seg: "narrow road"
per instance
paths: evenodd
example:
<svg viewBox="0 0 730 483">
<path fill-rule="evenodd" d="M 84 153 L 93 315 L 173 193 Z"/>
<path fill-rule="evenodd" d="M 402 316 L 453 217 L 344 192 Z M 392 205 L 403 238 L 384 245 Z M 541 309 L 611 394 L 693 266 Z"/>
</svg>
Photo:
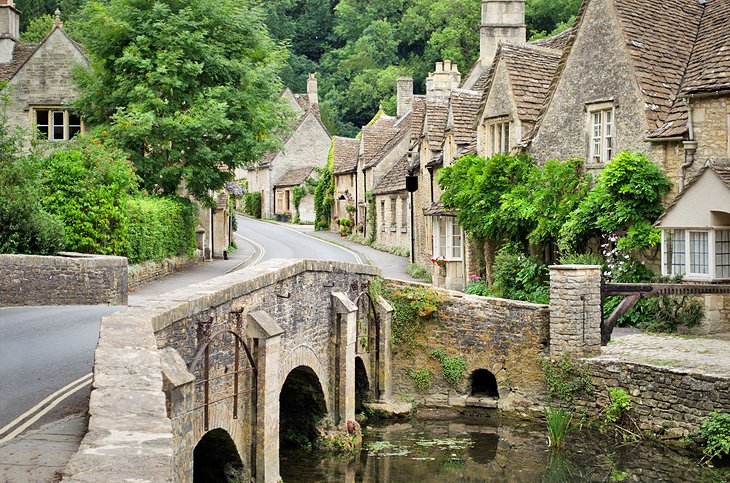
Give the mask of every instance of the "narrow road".
<svg viewBox="0 0 730 483">
<path fill-rule="evenodd" d="M 251 265 L 267 260 L 278 258 L 288 259 L 293 258 L 300 258 L 343 261 L 357 263 L 363 263 L 361 256 L 353 251 L 338 245 L 305 234 L 292 228 L 277 224 L 252 219 L 246 217 L 238 216 L 238 229 L 235 234 L 238 240 L 247 241 L 255 246 L 257 253 L 252 261 Z"/>
</svg>

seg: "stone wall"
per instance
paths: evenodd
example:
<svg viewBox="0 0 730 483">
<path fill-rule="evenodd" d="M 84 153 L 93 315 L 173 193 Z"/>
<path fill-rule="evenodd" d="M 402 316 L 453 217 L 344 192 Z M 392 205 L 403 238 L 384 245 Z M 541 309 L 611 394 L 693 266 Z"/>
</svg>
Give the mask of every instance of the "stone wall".
<svg viewBox="0 0 730 483">
<path fill-rule="evenodd" d="M 202 260 L 202 252 L 199 257 L 189 257 L 185 256 L 177 257 L 171 257 L 158 261 L 150 261 L 129 266 L 128 275 L 128 285 L 130 292 L 147 283 L 166 276 L 177 271 L 185 269 Z"/>
<path fill-rule="evenodd" d="M 99 304 L 126 305 L 128 296 L 127 279 L 127 258 L 121 257 L 63 253 L 57 256 L 19 255 L 0 254 L 0 306 L 55 305 L 95 305 Z"/>
<path fill-rule="evenodd" d="M 409 348 L 407 344 L 393 345 L 393 385 L 395 397 L 412 397 L 415 402 L 435 406 L 464 406 L 471 393 L 471 374 L 477 369 L 486 369 L 495 376 L 499 393 L 497 405 L 500 409 L 523 412 L 538 408 L 535 402 L 541 400 L 545 392 L 542 380 L 541 359 L 546 356 L 549 337 L 549 310 L 547 306 L 517 301 L 467 295 L 459 292 L 431 288 L 443 298 L 437 318 L 427 324 L 417 334 L 413 345 Z M 451 356 L 461 356 L 468 362 L 464 380 L 455 388 L 451 388 L 444 379 L 441 364 L 431 356 L 432 350 L 443 349 Z M 412 372 L 424 368 L 430 370 L 432 386 L 423 393 L 416 388 Z M 389 284 L 398 287 L 429 287 L 424 285 L 389 280 Z"/>
<path fill-rule="evenodd" d="M 631 412 L 640 428 L 662 439 L 686 437 L 699 427 L 700 420 L 708 415 L 710 411 L 730 412 L 730 378 L 679 369 L 636 363 L 598 359 L 587 359 L 582 361 L 593 381 L 595 390 L 590 396 L 585 396 L 576 404 L 578 412 L 584 409 L 591 415 L 598 415 L 609 400 L 607 388 L 622 388 L 631 396 L 632 408 Z"/>
<path fill-rule="evenodd" d="M 375 196 L 375 203 L 377 211 L 376 228 L 376 242 L 389 246 L 410 250 L 411 240 L 411 235 L 409 231 L 410 221 L 410 203 L 407 193 L 392 193 L 390 194 L 381 194 Z M 384 203 L 385 211 L 385 218 L 382 217 L 383 212 L 381 203 Z M 395 212 L 392 211 L 392 200 L 395 200 Z"/>
<path fill-rule="evenodd" d="M 730 158 L 730 96 L 725 97 L 701 98 L 692 100 L 692 110 L 695 140 L 699 143 L 696 155 L 696 162 L 702 166 L 709 158 Z"/>
</svg>

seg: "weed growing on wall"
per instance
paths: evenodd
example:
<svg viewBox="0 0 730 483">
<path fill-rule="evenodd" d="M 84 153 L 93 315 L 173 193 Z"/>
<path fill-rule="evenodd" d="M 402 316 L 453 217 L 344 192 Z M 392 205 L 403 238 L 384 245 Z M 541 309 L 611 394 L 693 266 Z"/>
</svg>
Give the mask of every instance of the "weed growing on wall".
<svg viewBox="0 0 730 483">
<path fill-rule="evenodd" d="M 465 372 L 468 366 L 468 362 L 463 357 L 457 356 L 449 356 L 444 349 L 437 349 L 431 352 L 431 356 L 441 363 L 444 378 L 450 386 L 455 387 L 463 380 Z"/>
<path fill-rule="evenodd" d="M 439 307 L 443 301 L 443 297 L 433 290 L 427 287 L 412 287 L 398 286 L 386 283 L 381 279 L 376 279 L 371 282 L 370 289 L 371 296 L 375 299 L 382 295 L 394 309 L 391 331 L 391 338 L 394 348 L 402 350 L 408 353 L 412 353 L 416 346 L 416 335 L 422 331 L 425 322 L 437 316 Z"/>
<path fill-rule="evenodd" d="M 424 391 L 428 390 L 431 386 L 432 381 L 431 374 L 430 370 L 426 368 L 421 369 L 408 371 L 408 374 L 413 380 L 416 387 L 419 391 Z"/>
<path fill-rule="evenodd" d="M 730 414 L 726 413 L 710 412 L 708 417 L 704 418 L 696 435 L 704 444 L 703 452 L 705 461 L 709 463 L 712 459 L 719 459 L 730 455 Z"/>
<path fill-rule="evenodd" d="M 608 401 L 603 410 L 603 419 L 601 427 L 603 432 L 613 433 L 615 438 L 623 442 L 624 444 L 637 442 L 642 438 L 639 426 L 629 413 L 632 406 L 630 395 L 623 389 L 610 387 L 608 389 Z"/>
<path fill-rule="evenodd" d="M 566 407 L 570 406 L 574 399 L 582 395 L 591 394 L 594 388 L 590 377 L 586 369 L 580 366 L 570 355 L 567 354 L 555 360 L 551 360 L 547 359 L 543 361 L 543 373 L 547 388 L 549 401 L 558 401 L 558 404 Z"/>
</svg>

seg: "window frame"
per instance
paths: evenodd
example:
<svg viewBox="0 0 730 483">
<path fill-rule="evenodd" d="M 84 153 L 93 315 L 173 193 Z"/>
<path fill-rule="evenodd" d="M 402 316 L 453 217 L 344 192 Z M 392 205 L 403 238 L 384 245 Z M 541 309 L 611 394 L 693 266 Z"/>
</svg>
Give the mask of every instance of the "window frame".
<svg viewBox="0 0 730 483">
<path fill-rule="evenodd" d="M 615 106 L 613 101 L 603 101 L 601 102 L 586 104 L 587 120 L 588 148 L 588 162 L 592 164 L 599 165 L 607 163 L 612 159 L 616 152 L 615 145 L 616 130 L 615 113 Z M 597 125 L 599 129 L 598 135 L 596 135 L 596 129 Z M 596 124 L 596 116 L 598 116 L 598 124 Z"/>
<path fill-rule="evenodd" d="M 509 116 L 500 116 L 491 118 L 484 120 L 485 136 L 485 151 L 488 157 L 498 154 L 508 154 L 512 148 L 511 137 L 513 128 L 512 121 Z"/>
<path fill-rule="evenodd" d="M 39 105 L 30 107 L 30 111 L 31 123 L 37 136 L 42 138 L 44 134 L 48 142 L 61 142 L 71 140 L 76 134 L 81 134 L 85 132 L 85 125 L 81 116 L 72 113 L 69 109 L 62 106 L 54 105 Z M 38 112 L 47 112 L 47 122 L 44 124 L 38 124 Z M 57 115 L 62 115 L 62 126 L 57 121 Z M 62 129 L 60 138 L 56 136 L 56 129 Z M 45 132 L 41 128 L 45 126 Z M 72 121 L 78 121 L 78 124 L 74 122 Z"/>
<path fill-rule="evenodd" d="M 450 216 L 434 216 L 432 223 L 433 238 L 432 251 L 434 258 L 442 257 L 448 261 L 463 261 L 464 257 L 464 239 L 463 230 L 459 225 L 456 217 Z M 458 255 L 454 255 L 455 250 L 458 246 Z M 458 239 L 458 244 L 454 242 Z"/>
<path fill-rule="evenodd" d="M 670 276 L 681 275 L 688 281 L 725 281 L 730 280 L 730 270 L 727 277 L 718 277 L 718 266 L 730 266 L 730 227 L 726 226 L 700 227 L 691 227 L 687 228 L 663 227 L 661 231 L 661 267 L 662 275 Z M 684 274 L 674 270 L 674 265 L 668 269 L 668 250 L 672 241 L 667 233 L 675 233 L 682 230 L 684 237 Z M 706 251 L 707 273 L 697 272 L 692 271 L 693 262 L 692 255 L 697 253 L 692 247 L 691 236 L 693 234 L 707 234 Z M 729 246 L 727 252 L 718 252 L 718 241 Z M 727 232 L 727 240 L 718 240 L 717 232 Z M 725 257 L 726 265 L 718 265 L 718 256 Z"/>
</svg>

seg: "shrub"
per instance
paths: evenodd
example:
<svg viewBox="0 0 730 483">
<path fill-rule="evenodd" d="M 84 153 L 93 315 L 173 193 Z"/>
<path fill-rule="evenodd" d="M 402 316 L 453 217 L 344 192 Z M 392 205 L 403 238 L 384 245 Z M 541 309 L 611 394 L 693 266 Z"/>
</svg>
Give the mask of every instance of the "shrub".
<svg viewBox="0 0 730 483">
<path fill-rule="evenodd" d="M 262 214 L 262 196 L 260 192 L 249 192 L 244 195 L 243 209 L 245 213 L 256 218 L 261 218 Z"/>
<path fill-rule="evenodd" d="M 128 223 L 127 202 L 130 193 L 136 186 L 136 177 L 133 173 L 133 169 L 123 152 L 96 139 L 82 137 L 54 152 L 43 161 L 42 180 L 43 203 L 47 210 L 63 221 L 67 240 L 67 248 L 76 252 L 106 254 L 125 254 Z"/>
<path fill-rule="evenodd" d="M 624 389 L 610 387 L 608 388 L 609 396 L 609 403 L 606 405 L 604 417 L 606 423 L 611 424 L 619 423 L 623 417 L 631 408 L 631 402 L 629 396 Z"/>
<path fill-rule="evenodd" d="M 491 288 L 492 295 L 503 298 L 521 300 L 536 303 L 549 303 L 549 286 L 546 281 L 548 271 L 547 266 L 534 257 L 525 256 L 517 246 L 508 243 L 496 254 L 493 271 L 494 282 Z"/>
<path fill-rule="evenodd" d="M 65 233 L 63 223 L 56 217 L 47 212 L 42 206 L 37 182 L 38 172 L 36 163 L 30 158 L 17 158 L 5 150 L 9 140 L 5 139 L 0 142 L 0 222 L 0 253 L 14 254 L 14 253 L 51 255 L 65 249 Z"/>
<path fill-rule="evenodd" d="M 700 427 L 696 435 L 704 441 L 704 445 L 703 452 L 707 460 L 718 459 L 722 458 L 730 454 L 730 414 L 726 413 L 711 412 L 707 417 L 703 419 Z"/>
<path fill-rule="evenodd" d="M 432 277 L 431 272 L 429 268 L 421 264 L 417 263 L 412 263 L 407 266 L 405 270 L 407 274 L 411 276 L 412 278 L 424 281 L 428 283 L 432 283 Z"/>
<path fill-rule="evenodd" d="M 194 205 L 188 200 L 180 198 L 166 197 L 144 197 L 140 196 L 131 198 L 127 205 L 129 212 L 129 228 L 127 240 L 126 254 L 130 264 L 138 263 L 149 260 L 160 260 L 167 257 L 181 255 L 192 255 L 195 247 L 195 228 L 197 221 Z"/>
<path fill-rule="evenodd" d="M 593 385 L 590 377 L 585 369 L 576 363 L 571 356 L 566 354 L 560 358 L 552 361 L 548 359 L 544 360 L 543 365 L 543 375 L 547 386 L 548 396 L 551 401 L 557 400 L 559 404 L 569 406 L 575 398 L 586 394 L 590 394 L 593 390 Z"/>
</svg>

